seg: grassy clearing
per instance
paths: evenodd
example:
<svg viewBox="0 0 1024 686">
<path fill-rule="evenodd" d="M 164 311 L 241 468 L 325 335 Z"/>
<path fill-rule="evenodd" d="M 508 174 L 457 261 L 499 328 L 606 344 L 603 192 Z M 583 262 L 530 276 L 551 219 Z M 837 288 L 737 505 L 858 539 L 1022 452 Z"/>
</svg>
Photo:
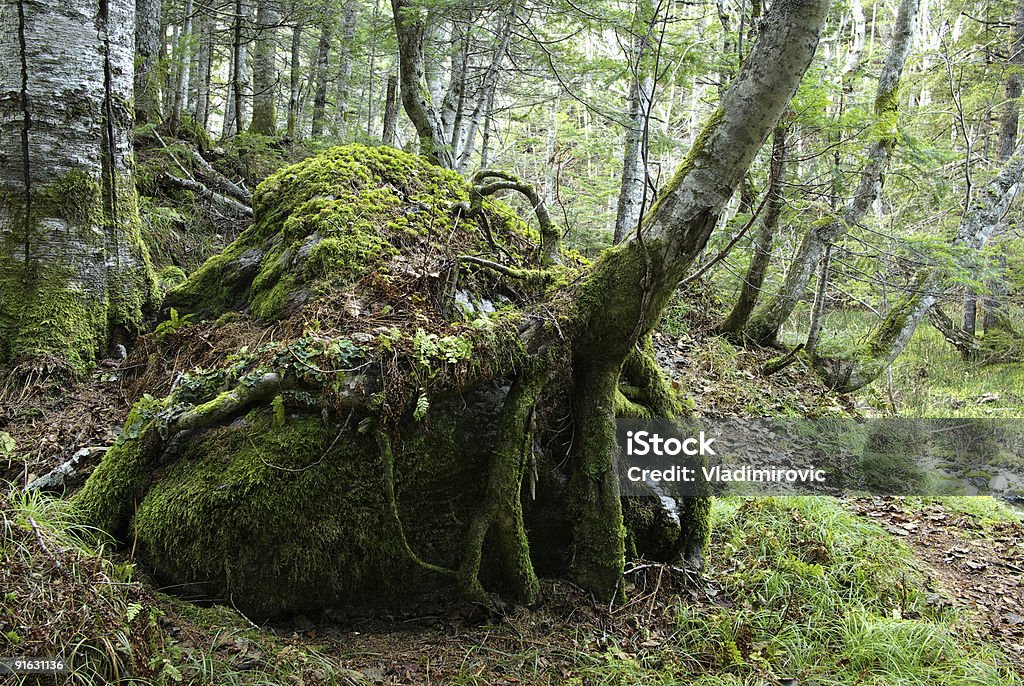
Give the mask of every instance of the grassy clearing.
<svg viewBox="0 0 1024 686">
<path fill-rule="evenodd" d="M 133 577 L 132 565 L 110 561 L 89 544 L 93 534 L 76 528 L 59 501 L 8 493 L 2 508 L 5 603 L 0 618 L 4 654 L 73 652 L 84 660 L 72 683 L 201 684 L 343 684 L 426 683 L 639 684 L 764 685 L 791 678 L 821 686 L 1021 684 L 998 651 L 980 641 L 950 605 L 927 592 L 908 548 L 880 528 L 847 512 L 838 501 L 825 498 L 726 499 L 715 504 L 710 584 L 695 588 L 669 569 L 653 566 L 628 577 L 630 602 L 610 613 L 564 586 L 546 584 L 547 598 L 539 609 L 518 611 L 496 625 L 426 620 L 415 631 L 396 626 L 358 631 L 361 627 L 255 627 L 229 608 L 202 608 L 152 591 Z M 1001 511 L 979 505 L 981 499 L 962 499 L 983 518 L 1002 517 Z"/>
</svg>

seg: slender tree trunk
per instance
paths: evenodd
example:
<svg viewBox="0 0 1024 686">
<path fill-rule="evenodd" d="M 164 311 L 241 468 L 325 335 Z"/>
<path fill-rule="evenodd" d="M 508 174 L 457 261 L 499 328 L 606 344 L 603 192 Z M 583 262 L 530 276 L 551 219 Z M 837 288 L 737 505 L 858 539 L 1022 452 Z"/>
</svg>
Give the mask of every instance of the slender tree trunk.
<svg viewBox="0 0 1024 686">
<path fill-rule="evenodd" d="M 136 0 L 136 18 L 135 35 L 137 62 L 134 74 L 134 88 L 137 123 L 142 124 L 159 124 L 162 118 L 160 103 L 160 83 L 159 56 L 160 50 L 161 0 Z"/>
<path fill-rule="evenodd" d="M 832 245 L 826 246 L 826 248 L 820 264 L 818 282 L 815 294 L 815 298 L 812 308 L 805 348 L 806 353 L 813 359 L 819 342 L 825 312 L 831 261 Z"/>
<path fill-rule="evenodd" d="M 335 111 L 335 136 L 341 136 L 345 130 L 345 126 L 350 108 L 350 94 L 353 64 L 353 57 L 352 46 L 356 32 L 358 3 L 353 0 L 349 0 L 343 9 L 341 27 L 341 40 Z M 373 60 L 372 57 L 369 78 L 373 79 Z"/>
<path fill-rule="evenodd" d="M 513 3 L 502 26 L 498 46 L 491 62 L 482 78 L 474 99 L 475 103 L 473 112 L 470 116 L 468 128 L 464 137 L 459 155 L 457 168 L 460 173 L 465 173 L 469 166 L 476 144 L 477 133 L 480 127 L 481 120 L 490 117 L 494 97 L 503 62 L 507 53 L 516 17 L 516 5 Z M 485 170 L 486 166 L 483 161 L 480 167 Z"/>
<path fill-rule="evenodd" d="M 487 103 L 484 114 L 484 126 L 481 141 L 481 154 L 480 169 L 487 169 L 490 162 L 491 145 L 490 145 L 494 123 L 493 122 L 495 91 L 491 90 L 488 94 Z"/>
<path fill-rule="evenodd" d="M 256 32 L 253 60 L 253 103 L 252 118 L 249 128 L 251 132 L 268 136 L 275 136 L 277 132 L 277 86 L 278 80 L 276 68 L 277 25 L 281 19 L 275 5 L 275 0 L 259 0 L 257 5 Z"/>
<path fill-rule="evenodd" d="M 382 142 L 386 145 L 395 147 L 397 139 L 397 125 L 398 121 L 399 95 L 398 91 L 399 85 L 398 74 L 392 74 L 388 76 L 387 86 L 387 90 L 384 114 Z"/>
<path fill-rule="evenodd" d="M 225 119 L 224 133 L 225 137 L 242 132 L 245 128 L 246 99 L 250 86 L 248 62 L 248 44 L 249 40 L 248 29 L 251 8 L 247 0 L 233 0 L 234 15 L 232 27 L 231 66 L 230 70 L 228 103 L 226 107 L 227 113 Z"/>
<path fill-rule="evenodd" d="M 56 363 L 77 374 L 85 370 L 94 359 L 142 328 L 144 312 L 153 302 L 153 278 L 140 232 L 131 148 L 133 71 L 135 55 L 135 0 L 57 0 L 45 3 L 3 0 L 0 11 L 5 28 L 0 39 L 0 79 L 8 95 L 0 100 L 0 186 L 5 200 L 0 204 L 0 323 L 0 362 Z"/>
<path fill-rule="evenodd" d="M 425 20 L 414 7 L 411 0 L 392 0 L 392 5 L 400 56 L 400 76 L 403 105 L 419 136 L 421 153 L 434 164 L 450 169 L 454 167 L 454 157 L 446 142 L 442 120 L 433 104 L 425 74 L 424 44 L 426 29 Z"/>
<path fill-rule="evenodd" d="M 788 128 L 785 123 L 780 123 L 774 130 L 765 210 L 756 232 L 753 243 L 753 254 L 745 276 L 741 284 L 739 296 L 729 314 L 718 328 L 719 333 L 730 335 L 742 332 L 757 302 L 771 259 L 774 237 L 777 230 L 783 204 L 786 161 L 788 151 L 787 144 Z"/>
<path fill-rule="evenodd" d="M 237 54 L 233 43 L 229 53 L 228 77 L 225 95 L 224 116 L 222 123 L 222 138 L 226 138 L 230 137 L 235 129 L 235 119 L 237 111 L 236 84 L 236 60 Z"/>
<path fill-rule="evenodd" d="M 1014 39 L 1010 47 L 1006 85 L 1006 101 L 1001 119 L 997 145 L 997 160 L 1001 162 L 1008 160 L 1016 146 L 1019 121 L 1019 100 L 1022 94 L 1022 88 L 1024 64 L 1024 3 L 1018 1 L 1014 16 Z"/>
<path fill-rule="evenodd" d="M 299 113 L 301 80 L 301 39 L 304 25 L 300 22 L 292 26 L 289 73 L 289 92 L 288 111 L 286 129 L 286 136 L 290 139 L 297 138 Z M 294 4 L 292 12 L 296 11 Z"/>
<path fill-rule="evenodd" d="M 169 122 L 171 130 L 176 130 L 180 123 L 181 115 L 187 104 L 189 67 L 191 60 L 193 0 L 185 0 L 183 25 L 174 52 L 175 56 L 174 63 L 175 83 L 173 105 Z"/>
<path fill-rule="evenodd" d="M 311 134 L 314 138 L 323 135 L 327 96 L 327 83 L 331 42 L 333 30 L 333 22 L 325 16 L 318 43 L 315 67 L 314 95 L 312 117 L 312 129 Z"/>
<path fill-rule="evenodd" d="M 628 111 L 628 122 L 625 135 L 625 147 L 623 167 L 613 239 L 613 243 L 619 243 L 632 231 L 636 230 L 644 210 L 644 189 L 647 182 L 647 173 L 644 151 L 653 81 L 652 77 L 636 75 L 632 80 Z"/>
<path fill-rule="evenodd" d="M 214 22 L 210 12 L 209 0 L 204 0 L 200 3 L 201 13 L 199 17 L 200 25 L 200 36 L 198 50 L 198 79 L 196 87 L 196 98 L 194 114 L 197 121 L 204 130 L 208 128 L 210 109 L 210 94 L 213 63 L 213 36 Z"/>
<path fill-rule="evenodd" d="M 919 0 L 901 0 L 893 32 L 891 48 L 879 78 L 874 105 L 879 137 L 871 146 L 857 186 L 852 197 L 843 208 L 841 219 L 808 230 L 788 271 L 781 289 L 755 310 L 744 332 L 744 337 L 760 344 L 772 343 L 776 338 L 780 329 L 804 294 L 808 283 L 827 246 L 839 240 L 851 226 L 859 222 L 880 195 L 884 174 L 897 141 L 897 121 L 900 78 L 911 46 L 912 31 Z"/>
<path fill-rule="evenodd" d="M 998 257 L 998 262 L 1000 274 L 989 280 L 988 289 L 990 294 L 984 299 L 983 330 L 986 335 L 1001 328 L 1005 328 L 1006 321 L 1001 302 L 1006 293 L 1006 287 L 1001 274 L 1006 270 L 1006 256 L 1002 252 Z"/>
<path fill-rule="evenodd" d="M 977 316 L 977 304 L 978 300 L 977 296 L 972 290 L 964 293 L 964 315 L 961 330 L 964 333 L 972 337 L 976 334 Z"/>
</svg>

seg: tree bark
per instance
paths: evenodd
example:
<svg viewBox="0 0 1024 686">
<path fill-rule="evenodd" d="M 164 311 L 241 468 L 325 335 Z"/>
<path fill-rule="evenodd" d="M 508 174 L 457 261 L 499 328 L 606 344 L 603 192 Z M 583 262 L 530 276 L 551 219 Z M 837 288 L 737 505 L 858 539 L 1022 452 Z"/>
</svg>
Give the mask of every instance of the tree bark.
<svg viewBox="0 0 1024 686">
<path fill-rule="evenodd" d="M 259 0 L 257 7 L 256 28 L 256 36 L 253 59 L 253 106 L 251 122 L 249 128 L 251 132 L 268 136 L 275 136 L 277 132 L 277 86 L 278 80 L 276 68 L 277 25 L 281 20 L 275 5 L 275 0 Z"/>
<path fill-rule="evenodd" d="M 134 77 L 134 88 L 137 123 L 142 124 L 159 124 L 162 118 L 160 104 L 160 73 L 159 64 L 161 16 L 161 0 L 136 0 L 136 15 L 135 38 L 137 61 Z"/>
<path fill-rule="evenodd" d="M 697 137 L 684 164 L 666 186 L 632 238 L 605 252 L 575 293 L 580 325 L 573 338 L 574 405 L 576 436 L 571 460 L 570 509 L 575 514 L 573 572 L 582 584 L 608 598 L 621 575 L 623 562 L 622 518 L 617 477 L 615 473 L 614 396 L 621 367 L 633 349 L 653 329 L 679 281 L 704 248 L 722 210 L 790 100 L 812 58 L 829 4 L 826 0 L 795 0 L 774 3 L 765 18 L 763 31 L 730 87 L 723 94 L 719 107 Z"/>
<path fill-rule="evenodd" d="M 481 80 L 474 99 L 475 103 L 474 109 L 469 118 L 469 124 L 460 146 L 457 170 L 464 174 L 469 166 L 475 148 L 477 135 L 482 117 L 490 117 L 490 111 L 504 59 L 507 53 L 516 16 L 516 6 L 514 3 L 510 8 L 499 35 L 499 42 L 493 58 Z M 481 169 L 486 169 L 486 162 L 481 162 Z"/>
<path fill-rule="evenodd" d="M 773 132 L 773 137 L 765 213 L 759 224 L 752 246 L 753 254 L 746 273 L 742 281 L 739 294 L 728 316 L 718 328 L 718 332 L 727 335 L 735 335 L 743 330 L 757 302 L 771 259 L 774 237 L 780 219 L 784 196 L 784 191 L 788 128 L 784 123 L 780 123 Z"/>
<path fill-rule="evenodd" d="M 314 75 L 315 79 L 311 134 L 314 138 L 322 135 L 324 131 L 324 124 L 327 96 L 327 82 L 330 54 L 331 41 L 333 30 L 333 21 L 324 16 L 318 43 Z"/>
<path fill-rule="evenodd" d="M 341 43 L 335 112 L 335 132 L 336 136 L 343 136 L 350 106 L 350 93 L 353 65 L 353 58 L 352 45 L 356 31 L 358 5 L 354 0 L 350 0 L 345 6 L 343 11 L 341 29 Z M 373 79 L 371 67 L 371 74 L 367 77 Z"/>
<path fill-rule="evenodd" d="M 451 170 L 454 166 L 453 153 L 445 141 L 443 121 L 433 103 L 426 77 L 424 51 L 426 29 L 426 18 L 414 8 L 411 0 L 392 0 L 392 6 L 400 57 L 400 74 L 401 92 L 404 108 L 414 126 L 419 137 L 421 154 L 433 163 Z"/>
<path fill-rule="evenodd" d="M 652 77 L 638 73 L 631 79 L 622 174 L 613 238 L 613 243 L 619 243 L 632 231 L 636 230 L 644 210 L 644 190 L 647 183 L 647 170 L 645 161 L 644 148 L 647 133 L 650 105 L 654 85 Z"/>
<path fill-rule="evenodd" d="M 191 61 L 193 0 L 185 0 L 182 26 L 174 52 L 174 64 L 175 84 L 172 110 L 169 119 L 169 124 L 172 131 L 177 129 L 180 123 L 182 111 L 187 107 L 187 101 L 189 66 Z"/>
<path fill-rule="evenodd" d="M 891 42 L 891 48 L 879 78 L 874 104 L 877 137 L 870 147 L 866 163 L 861 172 L 859 183 L 852 197 L 845 205 L 838 219 L 808 230 L 787 273 L 782 287 L 761 306 L 756 309 L 743 333 L 745 338 L 759 344 L 774 343 L 780 329 L 804 294 L 811 277 L 824 252 L 826 246 L 837 241 L 848 231 L 849 227 L 858 223 L 879 196 L 884 180 L 884 175 L 897 141 L 897 127 L 899 84 L 911 45 L 912 32 L 919 0 L 901 0 Z"/>
<path fill-rule="evenodd" d="M 301 81 L 301 39 L 304 25 L 299 21 L 291 28 L 291 40 L 289 74 L 289 94 L 286 135 L 290 139 L 295 139 L 298 133 L 298 128 Z M 298 10 L 293 4 L 293 13 Z"/>
<path fill-rule="evenodd" d="M 193 113 L 196 120 L 205 131 L 209 125 L 211 80 L 213 65 L 214 22 L 208 0 L 200 1 L 198 61 L 195 107 Z"/>
<path fill-rule="evenodd" d="M 133 169 L 131 142 L 135 15 L 134 0 L 65 0 L 43 3 L 6 0 L 0 6 L 3 27 L 0 42 L 0 80 L 6 93 L 0 101 L 0 237 L 0 362 L 39 362 L 81 373 L 124 334 L 138 332 L 154 296 L 154 280 L 140 233 Z"/>
<path fill-rule="evenodd" d="M 1022 92 L 1022 83 L 1024 76 L 1021 72 L 1024 67 L 1024 3 L 1018 2 L 1014 14 L 1014 39 L 1011 44 L 1009 59 L 1007 60 L 1009 71 L 1006 81 L 1006 98 L 997 141 L 997 160 L 1002 163 L 1009 159 L 1015 149 L 1019 123 L 1019 102 Z"/>
<path fill-rule="evenodd" d="M 399 92 L 398 94 L 399 83 L 397 74 L 391 74 L 388 78 L 386 96 L 384 115 L 382 140 L 385 145 L 395 147 L 397 140 L 397 130 L 399 99 Z"/>
<path fill-rule="evenodd" d="M 807 337 L 804 349 L 809 356 L 814 359 L 822 328 L 825 311 L 831 260 L 831 244 L 825 248 L 819 269 L 819 274 Z"/>
</svg>

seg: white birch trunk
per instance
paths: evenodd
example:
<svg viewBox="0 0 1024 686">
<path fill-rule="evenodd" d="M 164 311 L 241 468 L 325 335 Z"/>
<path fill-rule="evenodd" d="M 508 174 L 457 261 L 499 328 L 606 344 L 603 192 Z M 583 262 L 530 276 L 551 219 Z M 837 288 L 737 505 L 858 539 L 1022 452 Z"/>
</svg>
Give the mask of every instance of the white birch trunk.
<svg viewBox="0 0 1024 686">
<path fill-rule="evenodd" d="M 0 102 L 0 303 L 0 361 L 58 359 L 77 373 L 82 371 L 100 354 L 105 354 L 113 336 L 138 331 L 152 295 L 152 274 L 140 236 L 131 147 L 135 11 L 133 0 L 56 0 L 45 3 L 5 0 L 0 5 L 0 82 L 5 90 Z"/>
</svg>

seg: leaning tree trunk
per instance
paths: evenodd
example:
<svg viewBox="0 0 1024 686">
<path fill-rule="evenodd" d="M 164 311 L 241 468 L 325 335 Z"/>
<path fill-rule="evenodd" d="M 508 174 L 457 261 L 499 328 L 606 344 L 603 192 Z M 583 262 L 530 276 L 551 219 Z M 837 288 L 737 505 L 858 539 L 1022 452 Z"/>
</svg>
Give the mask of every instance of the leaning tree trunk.
<svg viewBox="0 0 1024 686">
<path fill-rule="evenodd" d="M 0 362 L 51 359 L 81 373 L 121 335 L 138 331 L 153 296 L 152 274 L 140 233 L 130 137 L 133 121 L 131 109 L 134 51 L 135 5 L 131 0 L 67 0 L 42 4 L 6 0 L 0 7 L 3 31 L 0 41 L 0 67 L 5 95 L 0 101 L 0 187 L 4 196 L 0 208 Z"/>
<path fill-rule="evenodd" d="M 743 332 L 744 338 L 760 344 L 769 344 L 775 341 L 782 326 L 787 320 L 802 297 L 827 245 L 834 243 L 863 218 L 880 194 L 884 175 L 898 139 L 897 122 L 900 78 L 911 46 L 914 21 L 920 0 L 901 0 L 896 21 L 894 25 L 891 49 L 879 77 L 874 105 L 877 137 L 869 149 L 866 162 L 853 196 L 846 204 L 839 219 L 808 230 L 779 290 L 755 311 Z"/>
<path fill-rule="evenodd" d="M 273 137 L 277 132 L 277 115 L 276 111 L 277 91 L 276 55 L 277 35 L 277 25 L 281 19 L 273 0 L 259 0 L 257 8 L 256 29 L 256 38 L 253 57 L 253 104 L 252 117 L 249 128 L 251 132 Z"/>
<path fill-rule="evenodd" d="M 392 0 L 392 5 L 400 58 L 400 88 L 404 109 L 412 122 L 419 137 L 421 154 L 433 163 L 448 169 L 454 168 L 454 157 L 446 142 L 443 123 L 440 115 L 433 103 L 426 77 L 426 68 L 424 54 L 424 45 L 427 28 L 425 19 L 413 6 L 412 0 Z"/>
<path fill-rule="evenodd" d="M 570 497 L 575 516 L 574 543 L 574 572 L 586 587 L 609 594 L 621 576 L 623 542 L 618 482 L 613 468 L 615 451 L 614 400 L 621 367 L 636 345 L 654 328 L 664 308 L 684 274 L 704 248 L 722 210 L 790 100 L 812 58 L 829 4 L 827 0 L 797 0 L 773 5 L 765 17 L 764 30 L 731 86 L 724 92 L 719 106 L 694 142 L 687 158 L 646 216 L 635 236 L 604 253 L 577 292 L 580 327 L 573 342 L 574 408 L 578 439 L 574 445 Z"/>
<path fill-rule="evenodd" d="M 134 88 L 136 119 L 139 124 L 159 124 L 161 120 L 159 54 L 160 50 L 161 4 L 160 0 L 135 0 L 136 12 L 135 37 L 137 61 L 134 73 Z"/>
<path fill-rule="evenodd" d="M 841 392 L 850 392 L 863 387 L 882 374 L 903 351 L 915 332 L 916 328 L 949 285 L 950 275 L 948 268 L 931 267 L 919 271 L 912 280 L 906 296 L 892 308 L 867 339 L 860 351 L 849 359 L 820 359 L 815 362 L 816 369 L 829 385 Z M 1024 147 L 1019 147 L 993 180 L 975 195 L 973 206 L 960 223 L 952 243 L 953 248 L 968 248 L 974 251 L 981 250 L 998 227 L 1024 180 Z"/>
<path fill-rule="evenodd" d="M 461 173 L 465 173 L 469 166 L 475 148 L 477 135 L 482 117 L 489 116 L 489 105 L 492 101 L 497 87 L 497 83 L 513 31 L 513 26 L 516 19 L 516 7 L 514 3 L 510 8 L 507 16 L 502 25 L 498 46 L 491 62 L 482 78 L 476 93 L 474 108 L 469 118 L 469 123 L 459 151 L 457 170 Z M 486 169 L 486 162 L 482 162 L 481 168 Z"/>
<path fill-rule="evenodd" d="M 739 294 L 728 316 L 718 328 L 718 332 L 727 335 L 737 334 L 744 328 L 757 302 L 770 263 L 774 237 L 779 221 L 783 204 L 788 128 L 783 122 L 774 129 L 765 212 L 759 224 L 752 244 L 753 254 L 746 273 L 742 281 Z"/>
</svg>

